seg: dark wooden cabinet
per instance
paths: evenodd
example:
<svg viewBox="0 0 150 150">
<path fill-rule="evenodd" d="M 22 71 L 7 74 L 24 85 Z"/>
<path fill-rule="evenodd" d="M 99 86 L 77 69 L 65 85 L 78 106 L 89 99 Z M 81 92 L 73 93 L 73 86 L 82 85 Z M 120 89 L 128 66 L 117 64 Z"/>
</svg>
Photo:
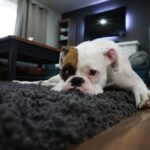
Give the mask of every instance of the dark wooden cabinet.
<svg viewBox="0 0 150 150">
<path fill-rule="evenodd" d="M 76 29 L 76 24 L 73 20 L 69 19 L 65 19 L 59 22 L 59 46 L 60 48 L 68 46 L 75 46 Z"/>
</svg>

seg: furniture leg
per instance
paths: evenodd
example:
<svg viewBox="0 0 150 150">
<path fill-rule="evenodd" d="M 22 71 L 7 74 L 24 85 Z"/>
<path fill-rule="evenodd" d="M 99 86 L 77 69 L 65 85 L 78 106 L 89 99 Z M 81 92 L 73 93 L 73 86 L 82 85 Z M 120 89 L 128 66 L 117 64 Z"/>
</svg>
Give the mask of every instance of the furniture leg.
<svg viewBox="0 0 150 150">
<path fill-rule="evenodd" d="M 14 43 L 12 43 L 12 45 L 10 47 L 9 51 L 8 66 L 8 80 L 11 81 L 15 79 L 16 77 L 16 63 L 17 55 L 17 51 L 16 47 Z"/>
</svg>

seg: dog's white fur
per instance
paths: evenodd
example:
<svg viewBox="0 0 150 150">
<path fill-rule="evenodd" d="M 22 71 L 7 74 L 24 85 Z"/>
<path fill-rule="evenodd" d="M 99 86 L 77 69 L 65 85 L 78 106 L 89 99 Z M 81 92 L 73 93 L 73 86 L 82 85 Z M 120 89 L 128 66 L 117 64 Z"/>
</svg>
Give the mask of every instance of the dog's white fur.
<svg viewBox="0 0 150 150">
<path fill-rule="evenodd" d="M 129 61 L 127 57 L 123 55 L 118 45 L 112 41 L 96 39 L 98 40 L 96 40 L 84 42 L 80 44 L 76 47 L 78 52 L 78 62 L 77 67 L 76 74 L 70 77 L 65 81 L 63 81 L 59 75 L 57 75 L 46 81 L 42 82 L 42 85 L 51 85 L 51 83 L 55 83 L 52 85 L 56 85 L 51 89 L 59 91 L 64 90 L 68 90 L 68 91 L 73 88 L 74 88 L 70 82 L 74 77 L 78 77 L 83 78 L 85 82 L 82 86 L 75 88 L 77 89 L 84 93 L 88 93 L 93 94 L 103 93 L 103 88 L 107 86 L 107 83 L 112 83 L 117 86 L 120 87 L 133 91 L 135 95 L 136 102 L 136 106 L 140 108 L 144 106 L 145 105 L 150 105 L 150 92 L 147 87 L 143 81 L 132 69 Z M 91 77 L 88 73 L 90 69 L 95 70 L 97 71 L 96 75 Z M 60 64 L 60 67 L 62 67 L 62 64 Z M 61 57 L 64 55 L 60 55 Z"/>
</svg>

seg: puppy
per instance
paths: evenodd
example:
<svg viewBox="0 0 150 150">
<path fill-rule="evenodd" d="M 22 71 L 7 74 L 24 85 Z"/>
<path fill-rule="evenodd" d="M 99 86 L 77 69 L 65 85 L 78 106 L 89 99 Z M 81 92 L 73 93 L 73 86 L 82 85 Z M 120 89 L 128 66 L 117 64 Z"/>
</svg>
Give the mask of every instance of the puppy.
<svg viewBox="0 0 150 150">
<path fill-rule="evenodd" d="M 130 90 L 134 93 L 136 101 L 136 107 L 141 108 L 146 106 L 150 106 L 150 92 L 145 84 L 142 80 L 132 69 L 129 61 L 127 57 L 123 55 L 118 45 L 112 41 L 103 40 L 97 39 L 98 40 L 88 41 L 84 42 L 75 47 L 72 47 L 68 49 L 63 49 L 60 55 L 59 63 L 61 71 L 60 70 L 60 75 L 58 75 L 45 82 L 46 85 L 52 81 L 55 81 L 55 86 L 51 89 L 59 91 L 63 90 L 65 91 L 69 91 L 73 89 L 76 89 L 84 93 L 96 94 L 103 93 L 103 89 L 110 83 L 114 85 L 125 89 Z"/>
</svg>

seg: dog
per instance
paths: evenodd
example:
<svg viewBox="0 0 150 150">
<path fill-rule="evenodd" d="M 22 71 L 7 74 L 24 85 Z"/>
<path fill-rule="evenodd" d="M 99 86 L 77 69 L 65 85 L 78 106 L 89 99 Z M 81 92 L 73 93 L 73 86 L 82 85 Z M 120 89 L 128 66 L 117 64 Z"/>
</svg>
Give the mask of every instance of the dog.
<svg viewBox="0 0 150 150">
<path fill-rule="evenodd" d="M 124 88 L 125 89 L 130 90 L 134 93 L 136 101 L 136 108 L 150 107 L 150 92 L 146 85 L 140 77 L 134 72 L 128 59 L 122 52 L 121 49 L 115 42 L 107 40 L 95 39 L 97 40 L 83 42 L 75 47 L 63 48 L 60 54 L 59 62 L 60 70 L 60 74 L 53 77 L 46 81 L 41 84 L 45 85 L 49 85 L 49 83 L 54 83 L 52 90 L 61 91 L 68 91 L 76 89 L 83 93 L 96 94 L 103 93 L 103 89 L 108 85 L 112 84 L 118 87 Z"/>
<path fill-rule="evenodd" d="M 19 81 L 19 83 L 26 84 L 40 84 L 44 86 L 53 86 L 52 90 L 59 91 L 63 91 L 78 90 L 83 93 L 95 94 L 99 94 L 103 93 L 103 89 L 107 86 L 112 85 L 132 91 L 134 93 L 136 102 L 136 107 L 140 109 L 146 107 L 150 107 L 150 91 L 146 85 L 143 81 L 136 73 L 132 68 L 130 63 L 127 57 L 122 53 L 121 49 L 115 42 L 108 40 L 97 39 L 92 41 L 86 41 L 74 47 L 63 48 L 60 54 L 59 60 L 60 74 L 57 75 L 47 80 L 43 81 L 27 82 L 29 81 Z M 18 82 L 17 80 L 13 82 Z"/>
</svg>

